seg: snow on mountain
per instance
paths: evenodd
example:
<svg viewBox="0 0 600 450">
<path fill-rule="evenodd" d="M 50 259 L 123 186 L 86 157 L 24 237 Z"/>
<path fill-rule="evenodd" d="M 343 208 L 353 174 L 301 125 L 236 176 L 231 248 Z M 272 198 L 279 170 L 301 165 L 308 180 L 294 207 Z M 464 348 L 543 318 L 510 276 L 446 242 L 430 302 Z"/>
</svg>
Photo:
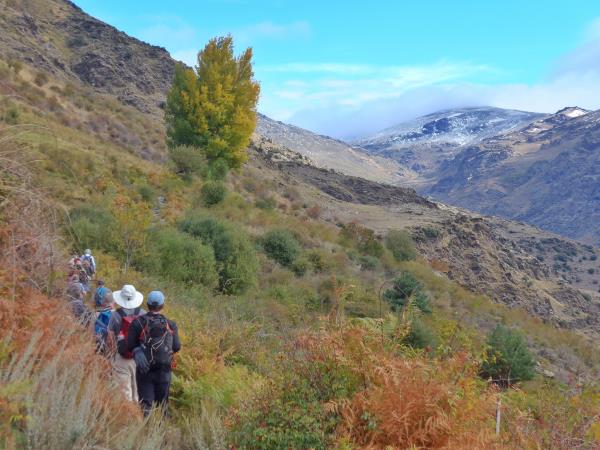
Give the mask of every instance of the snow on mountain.
<svg viewBox="0 0 600 450">
<path fill-rule="evenodd" d="M 454 158 L 463 146 L 479 142 L 486 138 L 515 131 L 538 119 L 543 118 L 544 114 L 491 107 L 469 107 L 465 108 L 444 110 L 411 120 L 386 129 L 374 135 L 359 140 L 354 143 L 375 155 L 386 157 L 395 160 L 411 171 L 426 179 L 432 177 L 444 161 Z"/>
<path fill-rule="evenodd" d="M 466 145 L 488 137 L 516 130 L 525 125 L 543 116 L 543 114 L 490 107 L 471 107 L 467 108 L 453 109 L 441 111 L 414 119 L 383 130 L 375 135 L 358 140 L 356 144 L 375 153 L 382 149 L 401 148 L 423 143 L 435 144 Z"/>
</svg>

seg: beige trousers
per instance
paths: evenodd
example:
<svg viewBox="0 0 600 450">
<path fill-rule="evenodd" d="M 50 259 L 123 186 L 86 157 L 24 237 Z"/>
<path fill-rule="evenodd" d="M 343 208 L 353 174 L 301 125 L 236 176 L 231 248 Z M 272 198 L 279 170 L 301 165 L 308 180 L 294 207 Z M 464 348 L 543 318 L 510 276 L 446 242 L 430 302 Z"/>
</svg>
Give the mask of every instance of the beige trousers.
<svg viewBox="0 0 600 450">
<path fill-rule="evenodd" d="M 138 394 L 138 390 L 136 378 L 136 365 L 134 360 L 124 358 L 117 352 L 113 364 L 113 373 L 122 390 L 129 401 L 137 402 L 139 401 Z"/>
</svg>

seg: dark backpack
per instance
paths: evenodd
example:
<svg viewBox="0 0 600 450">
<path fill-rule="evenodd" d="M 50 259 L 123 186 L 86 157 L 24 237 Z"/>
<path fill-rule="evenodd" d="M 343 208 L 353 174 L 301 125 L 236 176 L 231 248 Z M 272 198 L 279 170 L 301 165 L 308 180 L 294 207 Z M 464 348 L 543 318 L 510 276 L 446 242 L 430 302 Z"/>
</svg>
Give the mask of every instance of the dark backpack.
<svg viewBox="0 0 600 450">
<path fill-rule="evenodd" d="M 117 349 L 120 355 L 124 358 L 129 359 L 133 359 L 133 353 L 127 350 L 127 338 L 129 329 L 132 322 L 139 316 L 140 312 L 140 308 L 136 308 L 133 315 L 126 315 L 123 309 L 116 310 L 121 317 L 121 326 L 119 334 L 117 338 Z"/>
<path fill-rule="evenodd" d="M 140 342 L 151 368 L 171 368 L 173 360 L 173 331 L 167 319 L 163 316 L 159 314 L 148 314 L 143 317 L 143 328 L 140 337 Z"/>
<path fill-rule="evenodd" d="M 95 322 L 94 329 L 96 340 L 97 352 L 104 352 L 106 348 L 106 344 L 108 335 L 108 326 L 112 312 L 111 310 L 106 310 L 100 312 Z"/>
</svg>

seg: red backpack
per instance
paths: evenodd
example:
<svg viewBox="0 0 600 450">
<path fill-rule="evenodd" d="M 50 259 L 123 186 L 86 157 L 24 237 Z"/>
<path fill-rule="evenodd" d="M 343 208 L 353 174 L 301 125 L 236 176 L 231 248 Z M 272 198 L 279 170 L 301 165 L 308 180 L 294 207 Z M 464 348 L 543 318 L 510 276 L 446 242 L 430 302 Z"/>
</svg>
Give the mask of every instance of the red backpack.
<svg viewBox="0 0 600 450">
<path fill-rule="evenodd" d="M 133 321 L 139 316 L 140 312 L 140 308 L 136 308 L 133 315 L 126 315 L 123 309 L 118 309 L 117 311 L 121 317 L 121 326 L 119 334 L 117 338 L 117 349 L 120 355 L 124 358 L 129 359 L 133 359 L 133 353 L 127 350 L 127 337 L 130 326 Z"/>
</svg>

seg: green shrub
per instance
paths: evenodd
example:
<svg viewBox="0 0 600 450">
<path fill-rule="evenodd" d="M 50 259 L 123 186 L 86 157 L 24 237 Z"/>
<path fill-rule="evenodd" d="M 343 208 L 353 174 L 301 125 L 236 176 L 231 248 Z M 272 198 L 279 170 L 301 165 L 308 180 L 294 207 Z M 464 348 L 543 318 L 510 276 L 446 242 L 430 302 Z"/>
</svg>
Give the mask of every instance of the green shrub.
<svg viewBox="0 0 600 450">
<path fill-rule="evenodd" d="M 309 269 L 310 267 L 310 263 L 308 259 L 304 257 L 300 257 L 295 260 L 291 266 L 292 271 L 293 271 L 296 276 L 301 277 L 305 275 Z"/>
<path fill-rule="evenodd" d="M 384 250 L 382 245 L 377 238 L 373 230 L 370 229 L 353 222 L 341 226 L 343 227 L 340 233 L 341 244 L 347 246 L 354 245 L 358 251 L 364 254 L 376 257 L 380 257 L 383 253 Z"/>
<path fill-rule="evenodd" d="M 212 247 L 217 264 L 217 269 L 219 276 L 219 286 L 222 291 L 231 294 L 240 294 L 250 287 L 256 284 L 258 268 L 258 262 L 253 244 L 247 234 L 242 230 L 230 224 L 212 217 L 196 216 L 190 216 L 179 223 L 179 228 L 189 234 L 200 239 L 203 243 Z"/>
<path fill-rule="evenodd" d="M 187 145 L 183 145 L 169 149 L 169 157 L 174 167 L 175 172 L 187 180 L 194 175 L 202 175 L 207 169 L 207 162 L 203 153 L 198 148 Z"/>
<path fill-rule="evenodd" d="M 154 189 L 150 185 L 146 184 L 143 184 L 138 187 L 138 192 L 143 201 L 144 201 L 148 203 L 152 203 L 154 202 L 156 197 L 156 193 Z"/>
<path fill-rule="evenodd" d="M 372 271 L 376 269 L 379 265 L 379 259 L 375 257 L 367 255 L 364 255 L 359 257 L 359 263 L 362 270 L 368 271 Z"/>
<path fill-rule="evenodd" d="M 499 324 L 488 336 L 487 341 L 488 349 L 486 353 L 486 357 L 481 368 L 481 373 L 484 378 L 491 378 L 502 385 L 509 385 L 514 382 L 529 380 L 533 378 L 535 374 L 535 360 L 527 345 L 523 336 L 519 333 Z"/>
<path fill-rule="evenodd" d="M 213 180 L 222 181 L 226 179 L 229 169 L 227 161 L 223 159 L 218 159 L 213 161 L 209 164 L 208 173 L 208 177 Z"/>
<path fill-rule="evenodd" d="M 294 263 L 300 252 L 300 245 L 297 239 L 290 231 L 283 229 L 276 229 L 266 233 L 262 240 L 262 245 L 267 255 L 272 259 L 284 266 L 289 267 Z"/>
<path fill-rule="evenodd" d="M 218 204 L 224 200 L 227 193 L 227 189 L 224 183 L 219 181 L 215 181 L 209 180 L 203 185 L 201 189 L 202 199 L 205 205 L 209 207 Z"/>
<path fill-rule="evenodd" d="M 418 318 L 414 318 L 411 323 L 410 331 L 404 340 L 404 342 L 414 348 L 424 349 L 426 348 L 431 349 L 435 349 L 439 343 L 436 335 L 433 330 L 424 323 Z"/>
<path fill-rule="evenodd" d="M 441 232 L 438 228 L 432 227 L 425 227 L 422 229 L 425 236 L 430 239 L 434 239 L 440 236 Z"/>
<path fill-rule="evenodd" d="M 260 209 L 267 210 L 272 210 L 276 207 L 277 203 L 275 198 L 271 196 L 266 196 L 268 197 L 263 197 L 256 199 L 255 204 L 256 207 Z"/>
<path fill-rule="evenodd" d="M 9 107 L 8 107 L 5 113 L 3 118 L 5 123 L 9 125 L 15 125 L 19 123 L 20 119 L 20 110 L 15 106 L 11 106 Z"/>
<path fill-rule="evenodd" d="M 385 292 L 383 296 L 385 300 L 389 303 L 393 310 L 397 310 L 401 309 L 406 305 L 408 300 L 411 299 L 414 305 L 420 310 L 425 313 L 431 313 L 430 299 L 429 296 L 425 291 L 421 283 L 409 272 L 402 272 L 394 281 L 392 287 Z"/>
<path fill-rule="evenodd" d="M 386 237 L 385 242 L 387 247 L 397 261 L 405 261 L 414 260 L 416 257 L 416 250 L 412 238 L 406 231 L 396 230 L 391 230 Z"/>
<path fill-rule="evenodd" d="M 151 248 L 144 267 L 155 273 L 169 279 L 189 284 L 199 284 L 209 288 L 216 288 L 218 281 L 214 252 L 212 248 L 204 244 L 198 239 L 170 227 L 165 227 L 153 231 L 150 236 Z"/>
<path fill-rule="evenodd" d="M 77 246 L 76 250 L 80 251 L 86 248 L 99 248 L 108 252 L 112 252 L 116 249 L 116 245 L 114 241 L 114 236 L 111 231 L 115 225 L 112 216 L 108 210 L 98 206 L 90 205 L 87 205 L 72 209 L 69 215 L 71 230 L 74 236 L 74 240 Z"/>
</svg>

